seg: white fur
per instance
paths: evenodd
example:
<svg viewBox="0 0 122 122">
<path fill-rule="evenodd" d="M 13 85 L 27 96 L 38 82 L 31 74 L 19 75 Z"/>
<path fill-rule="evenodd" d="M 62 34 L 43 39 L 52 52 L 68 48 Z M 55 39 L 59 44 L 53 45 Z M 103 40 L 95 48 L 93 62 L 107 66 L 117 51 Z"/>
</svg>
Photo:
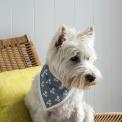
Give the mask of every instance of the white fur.
<svg viewBox="0 0 122 122">
<path fill-rule="evenodd" d="M 58 107 L 52 109 L 48 111 L 44 111 L 42 105 L 40 101 L 40 98 L 38 90 L 38 81 L 40 81 L 40 73 L 35 76 L 32 86 L 32 88 L 25 98 L 25 103 L 27 106 L 30 112 L 33 122 L 94 122 L 94 112 L 92 108 L 87 104 L 85 102 L 83 98 L 83 92 L 86 87 L 88 87 L 88 85 L 85 80 L 84 76 L 89 73 L 94 73 L 97 80 L 100 76 L 100 73 L 98 69 L 93 65 L 93 63 L 96 59 L 96 57 L 94 47 L 94 32 L 93 28 L 90 28 L 83 32 L 76 32 L 73 28 L 73 30 L 63 25 L 59 29 L 56 33 L 52 40 L 50 45 L 48 51 L 46 62 L 48 65 L 52 74 L 62 82 L 62 85 L 66 85 L 72 77 L 73 78 L 74 78 L 69 87 L 73 88 L 74 90 L 73 94 L 63 104 Z M 58 49 L 55 47 L 55 43 L 58 41 L 59 37 L 62 33 L 62 28 L 64 28 L 65 35 L 66 41 L 63 42 Z M 81 62 L 78 63 L 74 65 L 70 60 L 70 58 L 74 56 L 78 53 L 76 52 L 80 52 L 80 56 Z M 90 57 L 89 61 L 86 57 Z M 83 87 L 81 87 L 82 85 L 83 83 Z"/>
</svg>

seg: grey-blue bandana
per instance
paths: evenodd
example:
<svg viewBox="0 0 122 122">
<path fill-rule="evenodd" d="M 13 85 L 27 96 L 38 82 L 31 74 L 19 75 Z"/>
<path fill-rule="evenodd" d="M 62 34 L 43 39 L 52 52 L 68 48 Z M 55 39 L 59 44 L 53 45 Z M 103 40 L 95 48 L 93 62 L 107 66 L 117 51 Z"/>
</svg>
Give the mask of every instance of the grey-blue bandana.
<svg viewBox="0 0 122 122">
<path fill-rule="evenodd" d="M 71 90 L 65 87 L 62 87 L 61 81 L 60 81 L 53 76 L 49 69 L 48 65 L 46 64 L 45 64 L 42 69 L 40 75 L 40 86 L 41 98 L 43 101 L 43 103 L 46 109 L 48 109 L 53 107 L 61 103 L 68 95 Z"/>
</svg>

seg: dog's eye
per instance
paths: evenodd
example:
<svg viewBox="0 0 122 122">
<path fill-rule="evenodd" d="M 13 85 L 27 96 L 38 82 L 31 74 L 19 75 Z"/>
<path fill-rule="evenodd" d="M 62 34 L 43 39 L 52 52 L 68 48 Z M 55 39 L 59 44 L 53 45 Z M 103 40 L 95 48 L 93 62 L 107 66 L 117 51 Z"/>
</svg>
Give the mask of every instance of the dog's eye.
<svg viewBox="0 0 122 122">
<path fill-rule="evenodd" d="M 89 60 L 90 60 L 90 57 L 87 57 L 84 59 Z"/>
<path fill-rule="evenodd" d="M 80 57 L 77 55 L 71 58 L 69 59 L 73 62 L 80 62 Z"/>
</svg>

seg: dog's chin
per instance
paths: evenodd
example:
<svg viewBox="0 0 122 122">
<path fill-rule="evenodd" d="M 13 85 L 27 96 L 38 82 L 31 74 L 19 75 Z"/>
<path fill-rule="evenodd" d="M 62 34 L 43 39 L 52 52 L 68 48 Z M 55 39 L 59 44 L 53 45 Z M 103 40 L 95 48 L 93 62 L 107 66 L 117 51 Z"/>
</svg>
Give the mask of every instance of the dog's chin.
<svg viewBox="0 0 122 122">
<path fill-rule="evenodd" d="M 96 81 L 92 81 L 94 82 L 86 82 L 85 84 L 85 88 L 89 88 L 95 86 L 96 85 Z"/>
</svg>

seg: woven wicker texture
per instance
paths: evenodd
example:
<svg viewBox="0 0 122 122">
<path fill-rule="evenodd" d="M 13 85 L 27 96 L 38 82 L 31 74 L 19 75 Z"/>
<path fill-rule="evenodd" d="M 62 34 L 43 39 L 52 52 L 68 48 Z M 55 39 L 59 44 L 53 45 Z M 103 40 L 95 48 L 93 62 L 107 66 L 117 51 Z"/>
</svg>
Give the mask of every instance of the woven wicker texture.
<svg viewBox="0 0 122 122">
<path fill-rule="evenodd" d="M 8 39 L 4 40 L 0 40 L 0 72 L 12 70 L 16 69 L 20 69 L 29 67 L 36 66 L 40 65 L 39 57 L 38 57 L 34 47 L 31 41 L 30 42 L 25 34 L 24 36 L 15 38 Z"/>
<path fill-rule="evenodd" d="M 122 113 L 116 112 L 118 113 L 96 113 L 95 116 L 95 122 L 122 122 Z"/>
</svg>

